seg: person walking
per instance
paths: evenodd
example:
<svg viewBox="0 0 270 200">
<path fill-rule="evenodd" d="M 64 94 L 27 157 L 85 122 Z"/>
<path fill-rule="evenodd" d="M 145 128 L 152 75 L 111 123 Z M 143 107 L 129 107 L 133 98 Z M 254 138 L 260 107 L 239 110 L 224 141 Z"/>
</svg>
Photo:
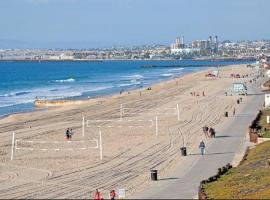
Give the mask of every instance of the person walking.
<svg viewBox="0 0 270 200">
<path fill-rule="evenodd" d="M 97 188 L 96 191 L 94 195 L 94 200 L 101 200 L 102 198 L 100 193 Z"/>
<path fill-rule="evenodd" d="M 203 128 L 203 133 L 204 133 L 206 138 L 208 138 L 209 137 L 208 132 L 208 128 L 209 127 L 205 126 Z"/>
<path fill-rule="evenodd" d="M 236 109 L 234 107 L 233 110 L 233 116 L 235 116 Z"/>
<path fill-rule="evenodd" d="M 68 127 L 65 133 L 66 139 L 69 140 L 70 131 Z"/>
<path fill-rule="evenodd" d="M 110 193 L 110 198 L 111 200 L 115 200 L 116 195 L 115 190 L 111 190 Z"/>
<path fill-rule="evenodd" d="M 214 137 L 215 139 L 215 130 L 212 128 L 209 129 L 210 137 L 213 138 Z"/>
<path fill-rule="evenodd" d="M 201 151 L 201 155 L 204 155 L 205 153 L 205 143 L 202 141 L 204 140 L 202 140 L 199 145 L 199 147 Z"/>
<path fill-rule="evenodd" d="M 70 129 L 69 134 L 69 140 L 71 140 L 72 139 L 73 131 L 74 130 Z"/>
</svg>

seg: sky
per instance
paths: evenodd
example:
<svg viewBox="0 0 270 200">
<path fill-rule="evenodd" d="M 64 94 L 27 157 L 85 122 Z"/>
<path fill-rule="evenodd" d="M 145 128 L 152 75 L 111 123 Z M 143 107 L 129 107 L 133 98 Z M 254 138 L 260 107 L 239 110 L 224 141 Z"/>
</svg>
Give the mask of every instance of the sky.
<svg viewBox="0 0 270 200">
<path fill-rule="evenodd" d="M 218 35 L 220 40 L 245 40 L 270 39 L 270 14 L 269 10 L 270 6 L 270 0 L 0 0 L 0 48 L 89 48 L 117 46 L 123 45 L 128 46 L 134 45 L 157 44 L 169 44 L 173 42 L 177 36 L 185 35 L 186 43 L 196 39 L 206 39 L 211 35 L 213 36 Z"/>
</svg>

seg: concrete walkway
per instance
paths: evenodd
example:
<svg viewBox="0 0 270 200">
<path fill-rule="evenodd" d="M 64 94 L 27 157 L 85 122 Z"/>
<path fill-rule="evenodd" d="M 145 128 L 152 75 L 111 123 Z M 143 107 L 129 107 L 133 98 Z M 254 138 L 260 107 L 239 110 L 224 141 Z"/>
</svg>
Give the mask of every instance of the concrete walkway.
<svg viewBox="0 0 270 200">
<path fill-rule="evenodd" d="M 206 179 L 216 174 L 218 168 L 232 162 L 239 154 L 243 155 L 248 145 L 250 145 L 246 136 L 247 134 L 248 126 L 255 117 L 257 113 L 262 107 L 264 99 L 264 95 L 260 89 L 260 84 L 263 80 L 261 79 L 256 83 L 249 87 L 249 96 L 245 97 L 243 101 L 240 105 L 235 105 L 236 109 L 236 113 L 235 117 L 229 117 L 223 120 L 225 121 L 219 126 L 215 127 L 217 133 L 215 139 L 208 139 L 206 142 L 206 154 L 203 156 L 199 155 L 199 150 L 195 153 L 188 154 L 179 164 L 175 173 L 169 178 L 160 180 L 152 183 L 152 186 L 146 190 L 132 197 L 132 199 L 188 199 L 197 198 L 199 184 L 201 180 Z"/>
</svg>

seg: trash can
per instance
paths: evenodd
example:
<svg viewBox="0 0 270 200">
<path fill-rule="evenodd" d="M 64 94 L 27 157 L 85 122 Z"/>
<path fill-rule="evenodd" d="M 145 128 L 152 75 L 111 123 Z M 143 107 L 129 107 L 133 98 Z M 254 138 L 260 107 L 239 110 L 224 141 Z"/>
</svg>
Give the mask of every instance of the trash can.
<svg viewBox="0 0 270 200">
<path fill-rule="evenodd" d="M 227 117 L 228 117 L 228 112 L 225 112 L 224 116 Z"/>
<path fill-rule="evenodd" d="M 153 181 L 157 181 L 157 170 L 151 170 L 151 180 Z"/>
<path fill-rule="evenodd" d="M 238 98 L 237 103 L 238 105 L 240 102 Z"/>
<path fill-rule="evenodd" d="M 180 149 L 182 157 L 183 156 L 187 156 L 187 152 L 186 147 L 181 147 Z"/>
</svg>

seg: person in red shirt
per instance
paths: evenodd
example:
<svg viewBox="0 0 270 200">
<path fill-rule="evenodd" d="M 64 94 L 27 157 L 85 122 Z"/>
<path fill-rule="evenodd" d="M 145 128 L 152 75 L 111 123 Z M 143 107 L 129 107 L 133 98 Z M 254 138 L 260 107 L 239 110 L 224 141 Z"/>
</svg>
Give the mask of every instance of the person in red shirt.
<svg viewBox="0 0 270 200">
<path fill-rule="evenodd" d="M 100 193 L 97 188 L 96 191 L 94 195 L 94 200 L 102 200 L 102 198 Z"/>
<path fill-rule="evenodd" d="M 115 199 L 116 195 L 115 190 L 111 190 L 110 193 L 110 199 L 113 200 Z"/>
</svg>

